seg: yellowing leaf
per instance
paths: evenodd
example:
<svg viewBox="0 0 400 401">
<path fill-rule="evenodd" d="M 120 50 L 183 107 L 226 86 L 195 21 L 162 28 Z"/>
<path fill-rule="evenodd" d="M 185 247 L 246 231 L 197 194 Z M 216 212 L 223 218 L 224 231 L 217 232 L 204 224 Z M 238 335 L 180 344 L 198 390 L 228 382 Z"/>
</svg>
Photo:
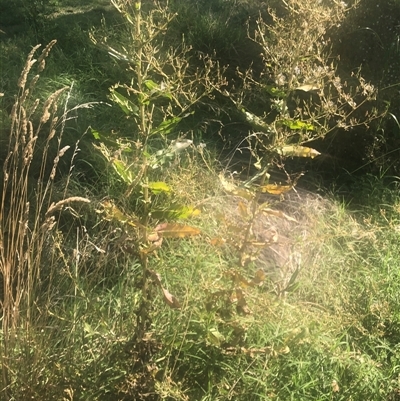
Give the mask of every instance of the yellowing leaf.
<svg viewBox="0 0 400 401">
<path fill-rule="evenodd" d="M 289 146 L 284 146 L 281 148 L 277 149 L 277 153 L 283 156 L 298 157 L 308 157 L 313 158 L 320 155 L 321 153 L 314 149 L 313 148 L 305 147 L 297 145 L 287 145 Z"/>
<path fill-rule="evenodd" d="M 159 181 L 161 182 L 150 182 L 148 183 L 148 187 L 154 194 L 158 194 L 162 192 L 167 192 L 167 193 L 171 191 L 171 189 L 165 182 Z"/>
<path fill-rule="evenodd" d="M 302 130 L 313 131 L 315 130 L 315 126 L 309 123 L 303 121 L 297 120 L 284 120 L 282 123 L 288 127 L 293 130 Z"/>
<path fill-rule="evenodd" d="M 280 195 L 285 193 L 291 190 L 293 187 L 289 185 L 269 184 L 259 187 L 259 191 L 263 193 L 269 193 L 275 195 Z"/>
<path fill-rule="evenodd" d="M 197 228 L 193 227 L 175 223 L 163 223 L 158 225 L 155 229 L 155 231 L 161 234 L 165 238 L 183 238 L 185 237 L 198 235 L 202 232 Z"/>
</svg>

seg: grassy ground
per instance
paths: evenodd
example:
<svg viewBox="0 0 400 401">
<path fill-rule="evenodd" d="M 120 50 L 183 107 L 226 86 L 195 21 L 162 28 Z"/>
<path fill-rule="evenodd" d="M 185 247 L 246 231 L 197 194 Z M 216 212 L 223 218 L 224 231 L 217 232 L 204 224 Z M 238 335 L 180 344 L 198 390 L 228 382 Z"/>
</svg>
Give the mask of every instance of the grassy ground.
<svg viewBox="0 0 400 401">
<path fill-rule="evenodd" d="M 217 151 L 211 146 L 198 148 L 199 140 L 172 161 L 172 165 L 154 173 L 154 178 L 169 184 L 173 192 L 156 196 L 153 204 L 158 210 L 180 204 L 197 210 L 189 219 L 178 221 L 200 229 L 197 237 L 165 238 L 162 246 L 148 257 L 148 318 L 141 339 L 137 334 L 143 298 L 143 260 L 138 251 L 137 231 L 115 212 L 104 217 L 105 202 L 114 199 L 118 207 L 131 217 L 138 209 L 136 201 L 125 201 L 123 183 L 92 146 L 85 133 L 88 124 L 102 131 L 122 131 L 129 127 L 118 109 L 100 104 L 68 114 L 60 136 L 50 137 L 53 120 L 44 123 L 37 151 L 29 153 L 22 138 L 18 150 L 11 140 L 10 147 L 22 157 L 16 160 L 14 190 L 4 184 L 15 87 L 31 42 L 30 33 L 4 39 L 1 43 L 2 82 L 1 117 L 0 152 L 3 167 L 2 208 L 0 212 L 1 271 L 4 277 L 10 260 L 21 269 L 8 276 L 21 278 L 10 297 L 19 308 L 2 316 L 1 345 L 2 380 L 0 384 L 0 397 L 9 400 L 244 400 L 395 401 L 400 399 L 400 276 L 400 202 L 398 178 L 368 176 L 355 180 L 352 188 L 346 188 L 346 200 L 327 189 L 323 197 L 299 188 L 281 196 L 266 196 L 261 201 L 267 209 L 253 227 L 254 242 L 271 241 L 245 263 L 240 262 L 240 252 L 251 213 L 249 200 L 227 190 L 219 175 L 223 167 L 216 160 Z M 125 68 L 108 60 L 88 39 L 88 29 L 101 15 L 82 13 L 83 20 L 61 15 L 57 29 L 49 23 L 38 35 L 50 40 L 57 31 L 60 38 L 35 89 L 42 103 L 58 88 L 74 83 L 72 91 L 64 93 L 61 104 L 70 99 L 68 108 L 106 100 L 107 87 L 125 77 Z M 77 197 L 82 198 L 54 211 L 54 202 Z M 44 113 L 41 105 L 31 118 L 38 125 Z M 62 156 L 59 151 L 67 144 L 73 147 Z M 9 244 L 21 246 L 13 254 L 8 250 Z M 118 16 L 106 14 L 113 22 L 117 26 Z M 19 124 L 19 132 L 23 138 L 24 124 Z M 78 140 L 81 152 L 72 149 Z M 51 174 L 53 165 L 57 169 L 56 179 Z M 13 210 L 18 219 L 7 219 Z M 33 102 L 22 103 L 29 111 Z M 31 226 L 30 214 L 38 217 Z M 75 1 L 64 4 L 75 9 Z"/>
</svg>

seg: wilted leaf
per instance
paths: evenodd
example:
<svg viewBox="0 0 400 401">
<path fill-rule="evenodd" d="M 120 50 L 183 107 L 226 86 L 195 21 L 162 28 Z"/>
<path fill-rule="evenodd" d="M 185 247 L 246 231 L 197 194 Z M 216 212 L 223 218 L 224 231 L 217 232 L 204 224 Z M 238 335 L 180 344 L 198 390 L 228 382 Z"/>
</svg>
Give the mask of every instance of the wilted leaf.
<svg viewBox="0 0 400 401">
<path fill-rule="evenodd" d="M 225 191 L 236 196 L 239 196 L 243 198 L 248 200 L 252 200 L 254 198 L 254 194 L 245 188 L 238 187 L 232 183 L 227 181 L 223 176 L 224 175 L 220 174 L 219 177 L 221 184 Z"/>
<path fill-rule="evenodd" d="M 242 274 L 237 271 L 233 270 L 229 270 L 226 274 L 229 278 L 231 278 L 234 284 L 243 288 L 247 288 L 247 287 L 251 286 L 251 284 Z"/>
<path fill-rule="evenodd" d="M 321 153 L 316 150 L 312 148 L 295 145 L 290 145 L 277 149 L 277 153 L 283 156 L 298 157 L 308 157 L 313 158 L 320 155 Z"/>
<path fill-rule="evenodd" d="M 335 380 L 333 380 L 331 384 L 332 388 L 332 391 L 336 393 L 340 391 L 340 388 L 337 381 Z"/>
<path fill-rule="evenodd" d="M 280 195 L 290 191 L 293 187 L 290 185 L 269 184 L 268 184 L 259 187 L 258 190 L 263 193 L 269 193 L 275 195 Z"/>
<path fill-rule="evenodd" d="M 296 90 L 300 90 L 306 92 L 315 92 L 320 90 L 320 87 L 315 84 L 304 84 L 298 87 L 294 89 Z"/>
<path fill-rule="evenodd" d="M 163 292 L 164 300 L 167 304 L 169 306 L 174 309 L 179 309 L 181 306 L 179 302 L 176 297 L 163 287 L 161 287 Z"/>
<path fill-rule="evenodd" d="M 236 289 L 237 307 L 237 311 L 239 314 L 243 314 L 247 315 L 251 313 L 251 312 L 248 306 L 247 305 L 243 292 L 240 288 L 238 288 Z"/>
<path fill-rule="evenodd" d="M 263 269 L 259 269 L 255 274 L 254 278 L 251 281 L 252 285 L 258 286 L 262 284 L 264 281 L 266 277 L 266 275 Z"/>
<path fill-rule="evenodd" d="M 215 237 L 217 238 L 214 238 L 210 240 L 210 244 L 214 246 L 221 246 L 225 244 L 226 242 L 226 240 L 225 239 L 220 237 Z"/>
<path fill-rule="evenodd" d="M 273 132 L 269 124 L 265 123 L 261 118 L 243 109 L 241 109 L 242 113 L 245 115 L 246 121 L 250 124 L 253 129 L 257 131 L 261 131 L 265 133 L 269 133 Z"/>
<path fill-rule="evenodd" d="M 197 228 L 193 227 L 175 223 L 163 223 L 158 225 L 155 229 L 155 231 L 161 234 L 165 238 L 183 238 L 185 237 L 198 235 L 202 232 Z"/>
</svg>

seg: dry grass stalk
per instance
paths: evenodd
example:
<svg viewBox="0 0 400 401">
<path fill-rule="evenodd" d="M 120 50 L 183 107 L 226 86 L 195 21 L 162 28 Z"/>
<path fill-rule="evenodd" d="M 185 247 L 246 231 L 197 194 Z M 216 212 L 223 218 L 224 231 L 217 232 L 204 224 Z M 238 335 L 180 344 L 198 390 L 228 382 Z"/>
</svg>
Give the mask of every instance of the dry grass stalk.
<svg viewBox="0 0 400 401">
<path fill-rule="evenodd" d="M 58 223 L 52 214 L 73 202 L 89 202 L 88 198 L 72 197 L 51 204 L 52 189 L 57 167 L 69 146 L 60 148 L 62 132 L 58 129 L 57 104 L 61 95 L 67 88 L 62 88 L 53 93 L 44 104 L 42 114 L 38 122 L 35 122 L 34 114 L 40 102 L 31 98 L 40 75 L 35 75 L 29 83 L 29 89 L 25 89 L 34 60 L 34 55 L 40 45 L 34 47 L 29 54 L 18 82 L 19 91 L 12 108 L 8 152 L 3 165 L 3 178 L 0 199 L 0 285 L 0 310 L 2 314 L 2 342 L 0 343 L 2 376 L 3 385 L 0 389 L 0 395 L 4 394 L 6 399 L 11 399 L 11 377 L 14 349 L 18 338 L 17 333 L 22 331 L 27 337 L 42 313 L 38 306 L 38 298 L 43 295 L 39 290 L 44 263 L 43 256 L 48 244 L 50 231 Z M 56 141 L 55 145 L 59 147 L 50 175 L 46 167 L 49 163 L 49 150 L 53 137 Z M 52 41 L 45 48 L 39 58 L 39 73 L 44 69 L 46 56 L 57 41 Z M 37 141 L 49 120 L 50 122 L 44 148 L 38 149 Z M 41 162 L 37 178 L 32 176 L 33 162 L 36 158 Z M 36 193 L 34 198 L 29 194 Z M 69 112 L 65 108 L 64 113 Z"/>
</svg>

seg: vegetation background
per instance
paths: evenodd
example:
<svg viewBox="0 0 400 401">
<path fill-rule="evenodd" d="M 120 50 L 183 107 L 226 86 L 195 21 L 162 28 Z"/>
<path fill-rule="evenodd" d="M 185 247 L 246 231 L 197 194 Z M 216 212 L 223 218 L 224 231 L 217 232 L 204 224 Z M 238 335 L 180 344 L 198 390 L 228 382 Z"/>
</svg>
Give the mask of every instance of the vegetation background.
<svg viewBox="0 0 400 401">
<path fill-rule="evenodd" d="M 10 400 L 400 400 L 400 194 L 400 4 L 399 0 L 338 2 L 333 0 L 196 0 L 144 1 L 112 0 L 0 0 L 0 200 L 0 336 L 1 364 L 0 399 Z"/>
</svg>

